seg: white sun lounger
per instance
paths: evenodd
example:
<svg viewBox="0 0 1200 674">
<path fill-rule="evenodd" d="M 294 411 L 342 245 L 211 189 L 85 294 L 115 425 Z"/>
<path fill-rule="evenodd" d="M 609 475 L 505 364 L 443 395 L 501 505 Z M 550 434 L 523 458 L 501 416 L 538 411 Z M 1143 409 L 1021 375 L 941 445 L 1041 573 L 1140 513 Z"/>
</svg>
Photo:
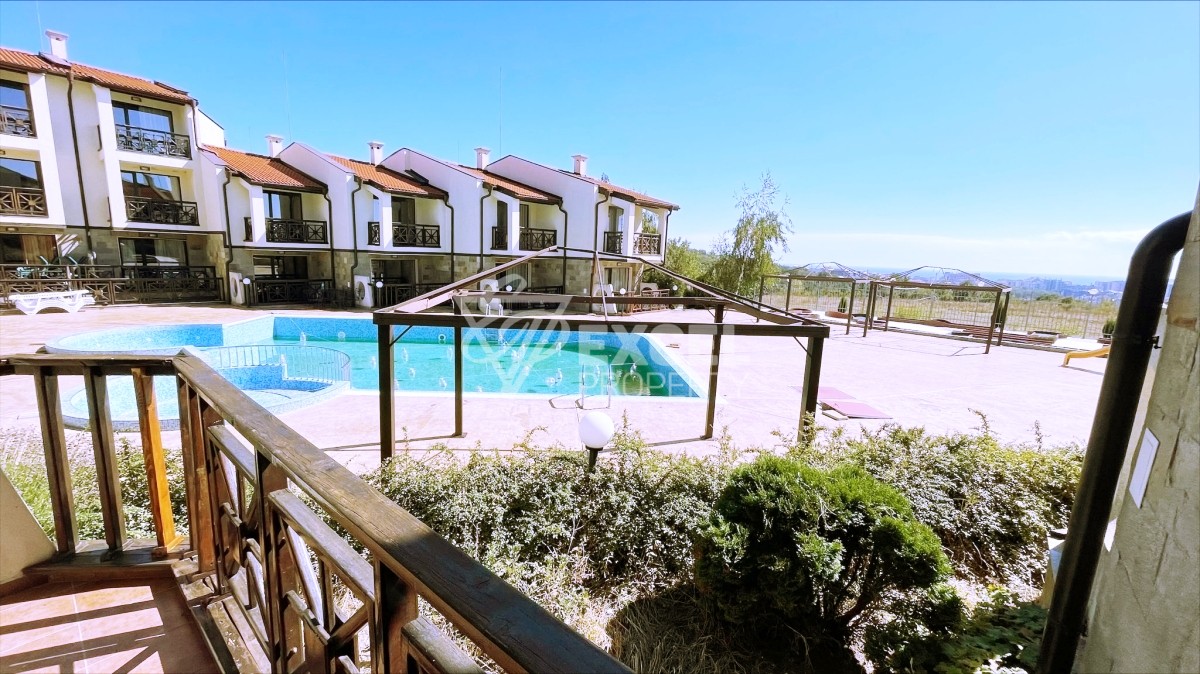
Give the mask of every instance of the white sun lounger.
<svg viewBox="0 0 1200 674">
<path fill-rule="evenodd" d="M 85 306 L 96 304 L 90 290 L 73 290 L 71 291 L 62 291 L 19 294 L 9 294 L 9 301 L 19 310 L 29 316 L 48 308 L 59 308 L 71 313 L 75 313 Z"/>
</svg>

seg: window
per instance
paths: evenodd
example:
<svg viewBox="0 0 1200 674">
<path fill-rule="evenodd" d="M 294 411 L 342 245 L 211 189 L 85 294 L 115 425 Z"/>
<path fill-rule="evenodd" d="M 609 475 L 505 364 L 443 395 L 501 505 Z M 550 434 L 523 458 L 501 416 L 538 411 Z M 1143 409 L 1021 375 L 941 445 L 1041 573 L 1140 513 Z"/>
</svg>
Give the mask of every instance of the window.
<svg viewBox="0 0 1200 674">
<path fill-rule="evenodd" d="M 42 189 L 39 163 L 35 161 L 5 158 L 0 158 L 0 187 L 35 189 Z"/>
<path fill-rule="evenodd" d="M 507 232 L 508 224 L 508 205 L 502 201 L 497 201 L 496 226 L 504 232 Z"/>
<path fill-rule="evenodd" d="M 382 217 L 382 210 L 381 201 L 377 196 L 372 196 L 372 214 L 370 220 L 376 222 L 380 222 Z"/>
<path fill-rule="evenodd" d="M 2 118 L 0 122 L 0 133 L 33 137 L 34 133 L 33 123 L 30 109 L 29 94 L 26 85 L 18 82 L 0 81 L 0 114 Z"/>
<path fill-rule="evenodd" d="M 511 286 L 514 292 L 527 290 L 531 285 L 530 281 L 531 277 L 531 267 L 528 262 L 500 273 L 495 277 L 498 289 L 502 291 Z"/>
<path fill-rule="evenodd" d="M 127 103 L 113 102 L 113 108 L 114 120 L 117 125 L 121 125 L 169 133 L 173 131 L 172 117 L 169 111 Z"/>
<path fill-rule="evenodd" d="M 264 192 L 265 205 L 267 218 L 291 220 L 302 220 L 302 210 L 301 195 L 292 193 Z"/>
<path fill-rule="evenodd" d="M 624 211 L 621 207 L 611 206 L 609 208 L 609 231 L 614 232 L 621 231 L 621 228 Z"/>
<path fill-rule="evenodd" d="M 405 284 L 418 283 L 417 261 L 413 259 L 388 259 L 386 260 L 372 260 L 372 272 L 375 277 L 392 283 Z"/>
<path fill-rule="evenodd" d="M 122 238 L 118 241 L 122 266 L 187 266 L 187 251 L 186 242 L 182 239 L 136 238 Z"/>
<path fill-rule="evenodd" d="M 308 279 L 307 264 L 307 257 L 301 256 L 254 256 L 254 276 L 261 278 L 288 279 Z"/>
<path fill-rule="evenodd" d="M 519 226 L 523 228 L 532 226 L 530 216 L 531 208 L 529 204 L 519 204 Z"/>
<path fill-rule="evenodd" d="M 58 256 L 58 250 L 55 236 L 47 235 L 0 234 L 0 264 L 43 264 L 55 261 Z"/>
<path fill-rule="evenodd" d="M 149 199 L 159 201 L 182 201 L 179 178 L 173 176 L 133 171 L 121 171 L 124 196 L 129 197 Z"/>
<path fill-rule="evenodd" d="M 416 224 L 416 204 L 415 199 L 409 198 L 399 198 L 393 197 L 392 202 L 392 206 L 393 222 L 400 224 Z"/>
</svg>

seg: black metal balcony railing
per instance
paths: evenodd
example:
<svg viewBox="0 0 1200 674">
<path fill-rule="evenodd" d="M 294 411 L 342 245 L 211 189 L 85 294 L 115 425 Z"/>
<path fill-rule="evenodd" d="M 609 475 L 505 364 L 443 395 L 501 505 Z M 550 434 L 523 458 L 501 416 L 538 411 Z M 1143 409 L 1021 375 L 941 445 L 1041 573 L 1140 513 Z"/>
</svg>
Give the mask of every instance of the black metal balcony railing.
<svg viewBox="0 0 1200 674">
<path fill-rule="evenodd" d="M 440 227 L 435 225 L 406 224 L 394 223 L 392 227 L 393 237 L 393 246 L 429 247 L 434 248 L 440 247 Z"/>
<path fill-rule="evenodd" d="M 120 124 L 116 124 L 117 145 L 119 149 L 147 154 L 170 157 L 191 158 L 191 142 L 187 135 Z"/>
<path fill-rule="evenodd" d="M 507 235 L 507 228 L 503 227 L 492 227 L 492 239 L 491 248 L 494 250 L 504 250 L 508 248 Z"/>
<path fill-rule="evenodd" d="M 376 246 L 380 245 L 380 223 L 376 221 L 367 222 L 367 244 Z"/>
<path fill-rule="evenodd" d="M 546 229 L 527 227 L 521 229 L 519 233 L 519 247 L 521 250 L 532 251 L 540 250 L 557 244 L 557 232 L 553 229 Z"/>
<path fill-rule="evenodd" d="M 312 220 L 299 220 L 276 218 L 266 218 L 266 238 L 267 242 L 282 243 L 323 244 L 328 243 L 328 227 L 326 221 Z"/>
<path fill-rule="evenodd" d="M 622 254 L 623 236 L 623 232 L 604 232 L 604 241 L 603 252 L 617 254 Z"/>
<path fill-rule="evenodd" d="M 39 188 L 7 187 L 0 187 L 0 215 L 12 215 L 43 216 L 47 215 L 47 204 L 44 190 Z"/>
<path fill-rule="evenodd" d="M 127 219 L 134 222 L 181 225 L 199 225 L 197 202 L 185 201 L 170 201 L 128 196 L 125 198 Z"/>
<path fill-rule="evenodd" d="M 292 303 L 324 305 L 324 304 L 345 307 L 353 306 L 354 298 L 351 290 L 335 288 L 332 279 L 293 279 L 262 277 L 252 279 L 249 297 L 252 305 Z"/>
<path fill-rule="evenodd" d="M 0 105 L 0 133 L 28 137 L 35 137 L 35 132 L 31 111 L 23 108 Z"/>
<path fill-rule="evenodd" d="M 657 255 L 661 254 L 661 235 L 657 234 L 646 234 L 640 233 L 635 236 L 634 243 L 634 253 L 640 255 Z"/>
</svg>

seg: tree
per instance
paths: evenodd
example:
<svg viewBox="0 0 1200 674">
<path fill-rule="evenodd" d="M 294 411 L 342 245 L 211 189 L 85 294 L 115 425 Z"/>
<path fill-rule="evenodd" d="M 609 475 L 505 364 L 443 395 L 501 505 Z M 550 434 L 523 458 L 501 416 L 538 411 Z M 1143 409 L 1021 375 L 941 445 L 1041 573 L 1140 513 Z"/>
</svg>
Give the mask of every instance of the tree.
<svg viewBox="0 0 1200 674">
<path fill-rule="evenodd" d="M 663 263 L 666 268 L 676 273 L 689 278 L 699 279 L 705 275 L 712 263 L 712 256 L 705 251 L 691 247 L 690 242 L 681 238 L 673 238 L 668 241 Z M 645 272 L 644 278 L 646 282 L 657 283 L 660 288 L 669 288 L 673 286 L 680 286 L 678 281 L 654 270 L 650 269 Z"/>
<path fill-rule="evenodd" d="M 760 281 L 764 275 L 777 272 L 774 253 L 787 251 L 786 237 L 791 231 L 791 220 L 784 210 L 788 203 L 769 173 L 763 174 L 761 187 L 754 193 L 743 187 L 736 206 L 743 212 L 733 231 L 724 235 L 715 248 L 717 259 L 710 272 L 707 280 L 725 290 L 749 297 L 757 292 Z"/>
</svg>

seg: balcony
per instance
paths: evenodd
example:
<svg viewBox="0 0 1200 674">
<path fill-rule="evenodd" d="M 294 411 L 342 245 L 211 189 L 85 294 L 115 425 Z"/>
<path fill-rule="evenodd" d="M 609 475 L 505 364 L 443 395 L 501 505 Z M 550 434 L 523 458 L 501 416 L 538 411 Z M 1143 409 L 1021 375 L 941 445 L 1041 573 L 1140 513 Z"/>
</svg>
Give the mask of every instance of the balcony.
<svg viewBox="0 0 1200 674">
<path fill-rule="evenodd" d="M 507 227 L 492 227 L 492 236 L 491 249 L 496 250 L 507 250 L 508 246 L 507 235 Z"/>
<path fill-rule="evenodd" d="M 76 582 L 47 583 L 3 606 L 7 663 L 20 654 L 21 669 L 132 671 L 159 667 L 166 671 L 219 671 L 213 657 L 233 671 L 314 672 L 482 672 L 478 664 L 418 609 L 421 599 L 492 661 L 508 671 L 625 672 L 630 671 L 263 409 L 198 355 L 162 356 L 108 355 L 98 358 L 40 354 L 0 357 L 0 379 L 30 388 L 40 414 L 56 557 L 30 569 L 30 580 L 50 573 Z M 99 478 L 74 475 L 75 487 L 96 496 L 104 540 L 82 541 L 77 523 L 87 504 L 73 487 L 59 396 L 61 375 L 83 376 L 88 389 L 88 419 Z M 108 402 L 110 373 L 129 378 L 134 389 L 144 467 L 120 468 Z M 157 418 L 156 377 L 167 378 L 176 392 L 180 414 L 178 442 L 164 436 Z M 149 540 L 128 537 L 122 491 L 136 488 L 154 517 Z M 181 527 L 176 527 L 163 440 L 181 448 L 183 466 Z M 74 594 L 101 576 L 120 587 L 137 586 L 137 592 L 105 592 L 105 605 L 75 605 Z M 153 620 L 154 629 L 136 629 L 128 616 Z M 6 529 L 6 545 L 23 546 L 24 542 Z M 341 598 L 353 598 L 358 608 L 347 609 Z M 128 469 L 141 474 L 127 485 Z M 87 632 L 60 629 L 77 623 Z M 114 656 L 93 660 L 69 655 Z"/>
<path fill-rule="evenodd" d="M 26 137 L 36 137 L 31 110 L 10 106 L 0 105 L 0 133 Z"/>
<path fill-rule="evenodd" d="M 117 145 L 118 149 L 152 155 L 187 159 L 191 159 L 191 142 L 188 136 L 169 132 L 125 125 L 117 123 L 116 127 Z"/>
<path fill-rule="evenodd" d="M 0 187 L 0 215 L 39 216 L 46 216 L 48 212 L 44 190 L 40 188 L 6 187 Z"/>
<path fill-rule="evenodd" d="M 328 227 L 326 221 L 312 220 L 300 220 L 277 218 L 267 218 L 265 222 L 266 226 L 266 241 L 274 243 L 323 244 L 328 243 Z"/>
<path fill-rule="evenodd" d="M 440 247 L 440 227 L 435 225 L 404 224 L 394 223 L 392 227 L 393 239 L 393 246 L 423 247 L 434 248 Z"/>
<path fill-rule="evenodd" d="M 657 234 L 646 234 L 638 233 L 634 239 L 634 253 L 638 255 L 661 255 L 661 235 Z"/>
<path fill-rule="evenodd" d="M 198 210 L 197 203 L 189 201 L 168 201 L 139 197 L 125 196 L 127 219 L 132 222 L 195 226 L 199 226 Z"/>
<path fill-rule="evenodd" d="M 367 222 L 368 233 L 367 231 L 367 245 L 371 245 L 376 246 L 380 245 L 380 223 L 376 221 Z"/>
<path fill-rule="evenodd" d="M 535 251 L 557 245 L 557 232 L 553 229 L 543 229 L 539 228 L 525 227 L 520 230 L 519 237 L 519 249 L 527 251 Z"/>
<path fill-rule="evenodd" d="M 622 254 L 623 236 L 623 232 L 604 232 L 603 252 L 607 253 L 618 254 Z"/>
</svg>

